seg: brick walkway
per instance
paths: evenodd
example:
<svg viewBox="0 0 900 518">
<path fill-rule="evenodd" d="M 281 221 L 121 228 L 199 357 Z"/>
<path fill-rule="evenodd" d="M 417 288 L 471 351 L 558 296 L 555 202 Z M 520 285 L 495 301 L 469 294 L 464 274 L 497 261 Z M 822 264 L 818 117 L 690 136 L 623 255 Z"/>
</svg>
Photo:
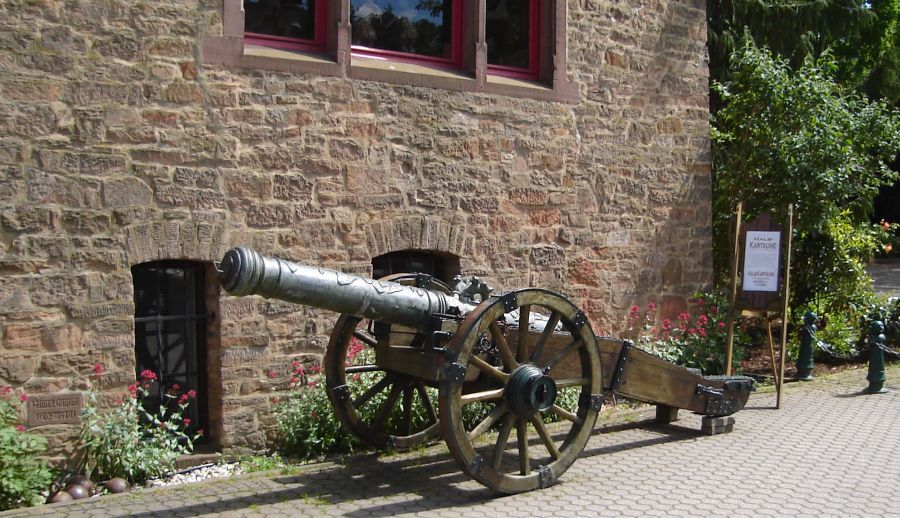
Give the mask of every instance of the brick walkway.
<svg viewBox="0 0 900 518">
<path fill-rule="evenodd" d="M 652 412 L 637 412 L 613 429 L 598 429 L 583 454 L 557 485 L 545 490 L 500 498 L 463 476 L 443 446 L 401 456 L 356 456 L 341 464 L 325 463 L 284 473 L 272 472 L 116 496 L 5 513 L 0 516 L 68 517 L 157 516 L 396 516 L 501 517 L 556 516 L 834 516 L 900 516 L 900 364 L 888 368 L 888 384 L 894 391 L 884 395 L 863 395 L 865 369 L 853 370 L 805 384 L 792 383 L 786 386 L 785 409 L 773 410 L 774 393 L 755 393 L 746 409 L 737 414 L 734 433 L 712 437 L 698 435 L 699 417 L 685 414 L 674 426 L 655 426 L 648 420 Z"/>
</svg>

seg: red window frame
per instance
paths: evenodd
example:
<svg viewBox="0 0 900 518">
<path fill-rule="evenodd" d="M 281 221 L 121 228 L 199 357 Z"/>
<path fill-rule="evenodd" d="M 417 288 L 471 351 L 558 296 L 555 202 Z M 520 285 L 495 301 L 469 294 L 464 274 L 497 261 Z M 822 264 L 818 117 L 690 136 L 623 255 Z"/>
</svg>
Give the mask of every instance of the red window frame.
<svg viewBox="0 0 900 518">
<path fill-rule="evenodd" d="M 529 63 L 527 68 L 505 66 L 487 64 L 487 72 L 490 74 L 522 79 L 530 79 L 534 80 L 539 78 L 540 70 L 541 26 L 541 0 L 530 0 L 529 11 Z"/>
<path fill-rule="evenodd" d="M 451 58 L 442 58 L 417 54 L 351 45 L 351 56 L 359 56 L 384 59 L 393 61 L 417 64 L 426 64 L 444 68 L 461 68 L 462 64 L 463 14 L 463 0 L 452 0 L 451 13 Z M 351 29 L 351 42 L 352 40 L 352 27 Z"/>
<path fill-rule="evenodd" d="M 310 40 L 258 33 L 245 32 L 244 36 L 246 44 L 252 44 L 286 50 L 295 50 L 302 51 L 321 52 L 325 50 L 327 38 L 327 16 L 328 0 L 315 0 L 314 6 L 315 12 L 314 30 L 315 40 Z"/>
</svg>

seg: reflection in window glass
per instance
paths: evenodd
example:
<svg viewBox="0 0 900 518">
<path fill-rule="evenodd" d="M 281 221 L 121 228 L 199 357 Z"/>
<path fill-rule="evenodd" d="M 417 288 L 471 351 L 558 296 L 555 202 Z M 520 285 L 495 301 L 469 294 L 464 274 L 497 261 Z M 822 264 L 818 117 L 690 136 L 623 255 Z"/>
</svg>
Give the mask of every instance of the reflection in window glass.
<svg viewBox="0 0 900 518">
<path fill-rule="evenodd" d="M 489 65 L 495 65 L 520 68 L 529 68 L 530 62 L 529 48 L 530 44 L 530 6 L 531 2 L 523 0 L 486 0 L 486 26 L 487 60 Z"/>
<path fill-rule="evenodd" d="M 245 32 L 307 40 L 315 40 L 315 0 L 244 0 L 245 20 Z"/>
<path fill-rule="evenodd" d="M 421 55 L 439 58 L 452 59 L 452 0 L 351 0 L 352 45 L 356 46 Z"/>
</svg>

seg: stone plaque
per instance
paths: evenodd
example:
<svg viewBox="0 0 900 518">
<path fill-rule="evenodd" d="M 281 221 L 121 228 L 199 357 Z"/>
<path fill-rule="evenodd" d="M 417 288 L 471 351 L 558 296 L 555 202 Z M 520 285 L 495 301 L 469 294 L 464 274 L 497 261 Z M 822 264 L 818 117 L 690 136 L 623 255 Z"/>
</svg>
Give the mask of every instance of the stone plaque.
<svg viewBox="0 0 900 518">
<path fill-rule="evenodd" d="M 83 394 L 79 392 L 72 393 L 60 393 L 32 396 L 27 400 L 27 423 L 29 427 L 57 424 L 79 423 L 81 411 L 83 406 Z"/>
</svg>

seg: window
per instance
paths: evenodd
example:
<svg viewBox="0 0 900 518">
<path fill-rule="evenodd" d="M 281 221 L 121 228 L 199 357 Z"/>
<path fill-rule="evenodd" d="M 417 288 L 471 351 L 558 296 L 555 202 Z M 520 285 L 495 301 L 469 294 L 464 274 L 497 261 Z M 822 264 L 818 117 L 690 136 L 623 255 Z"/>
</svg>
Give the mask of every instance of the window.
<svg viewBox="0 0 900 518">
<path fill-rule="evenodd" d="M 462 2 L 458 0 L 350 0 L 351 43 L 353 51 L 362 54 L 429 61 L 438 64 L 447 64 L 459 66 L 461 54 L 462 24 Z"/>
<path fill-rule="evenodd" d="M 403 250 L 389 253 L 376 257 L 372 261 L 374 278 L 378 279 L 394 273 L 424 273 L 444 282 L 450 284 L 454 276 L 460 274 L 460 258 L 452 254 L 418 250 Z"/>
<path fill-rule="evenodd" d="M 326 0 L 244 0 L 246 40 L 251 43 L 287 49 L 323 51 L 325 42 Z"/>
<path fill-rule="evenodd" d="M 487 0 L 485 20 L 488 72 L 514 77 L 537 78 L 539 74 L 540 24 L 540 0 Z"/>
<path fill-rule="evenodd" d="M 177 384 L 179 394 L 195 389 L 197 397 L 191 400 L 183 415 L 191 420 L 190 430 L 195 431 L 199 428 L 209 429 L 208 392 L 206 369 L 206 324 L 208 317 L 205 306 L 205 278 L 203 264 L 181 261 L 159 261 L 133 266 L 132 271 L 134 286 L 136 375 L 140 380 L 140 373 L 147 368 L 157 374 L 158 380 L 150 386 L 150 395 L 145 402 L 145 407 L 152 412 L 158 411 L 166 399 L 165 392 Z M 175 404 L 173 399 L 168 399 L 169 404 Z"/>
<path fill-rule="evenodd" d="M 566 28 L 567 5 L 566 0 L 224 0 L 222 36 L 205 36 L 203 44 L 204 62 L 250 68 L 321 75 L 463 91 L 471 91 L 558 101 L 576 101 L 580 95 L 577 86 L 566 77 Z"/>
</svg>

